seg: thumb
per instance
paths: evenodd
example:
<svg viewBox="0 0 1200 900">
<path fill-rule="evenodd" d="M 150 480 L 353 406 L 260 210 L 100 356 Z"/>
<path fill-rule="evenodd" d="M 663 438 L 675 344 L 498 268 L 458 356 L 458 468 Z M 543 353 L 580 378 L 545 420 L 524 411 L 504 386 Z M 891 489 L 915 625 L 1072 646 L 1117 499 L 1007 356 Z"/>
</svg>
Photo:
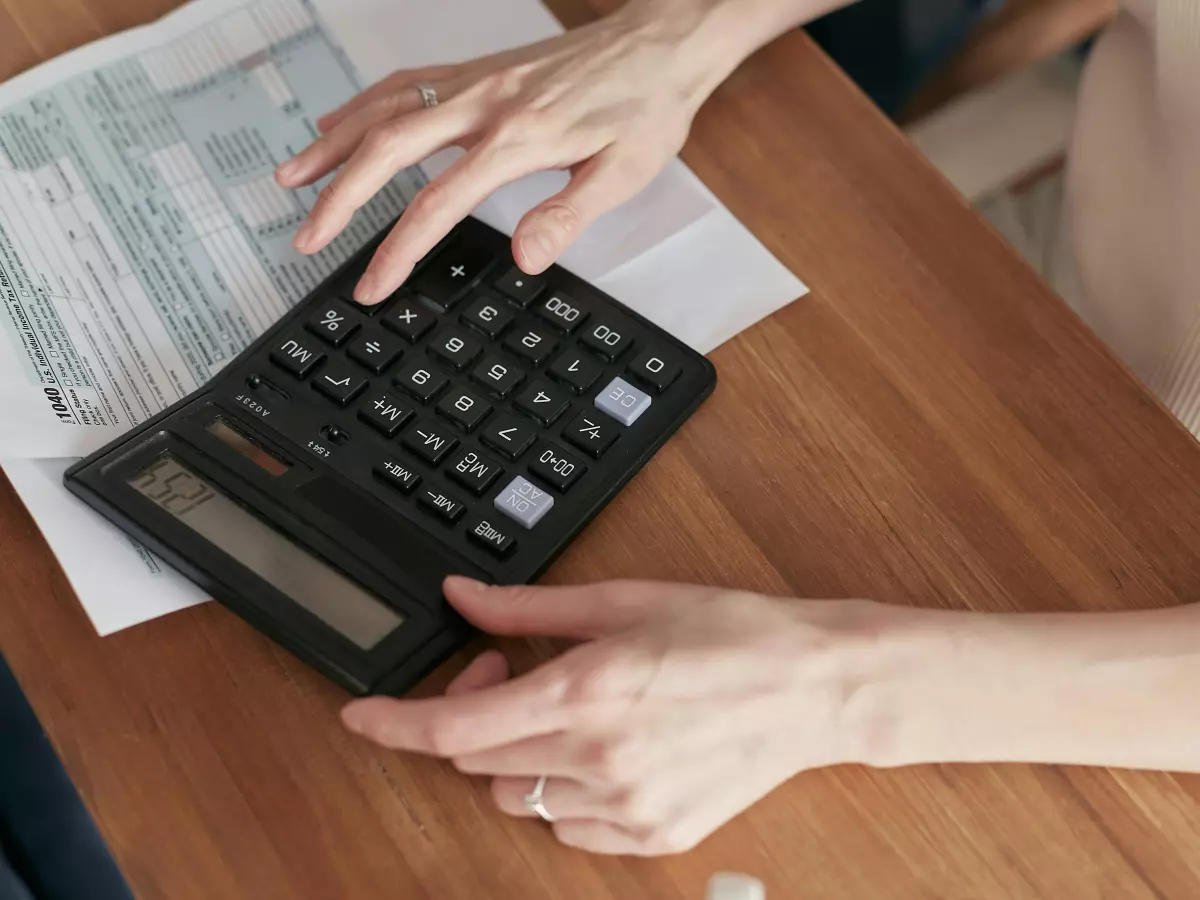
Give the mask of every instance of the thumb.
<svg viewBox="0 0 1200 900">
<path fill-rule="evenodd" d="M 651 581 L 612 581 L 576 586 L 494 586 L 458 576 L 449 576 L 444 583 L 444 595 L 460 614 L 481 630 L 497 635 L 558 637 L 585 640 L 627 629 L 648 619 L 668 613 L 686 604 L 693 604 L 711 596 L 711 588 Z"/>
</svg>

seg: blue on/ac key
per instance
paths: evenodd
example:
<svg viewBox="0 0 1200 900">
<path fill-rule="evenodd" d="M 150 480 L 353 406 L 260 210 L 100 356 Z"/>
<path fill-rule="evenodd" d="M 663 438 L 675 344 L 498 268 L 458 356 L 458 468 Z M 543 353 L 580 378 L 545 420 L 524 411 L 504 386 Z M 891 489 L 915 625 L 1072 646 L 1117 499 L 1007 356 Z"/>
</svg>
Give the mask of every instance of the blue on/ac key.
<svg viewBox="0 0 1200 900">
<path fill-rule="evenodd" d="M 632 425 L 651 405 L 652 399 L 650 395 L 632 385 L 620 377 L 614 377 L 610 383 L 603 388 L 594 401 L 595 407 L 626 426 Z"/>
<path fill-rule="evenodd" d="M 535 485 L 527 479 L 518 474 L 494 500 L 494 508 L 522 525 L 527 529 L 531 529 L 554 505 L 554 497 Z"/>
</svg>

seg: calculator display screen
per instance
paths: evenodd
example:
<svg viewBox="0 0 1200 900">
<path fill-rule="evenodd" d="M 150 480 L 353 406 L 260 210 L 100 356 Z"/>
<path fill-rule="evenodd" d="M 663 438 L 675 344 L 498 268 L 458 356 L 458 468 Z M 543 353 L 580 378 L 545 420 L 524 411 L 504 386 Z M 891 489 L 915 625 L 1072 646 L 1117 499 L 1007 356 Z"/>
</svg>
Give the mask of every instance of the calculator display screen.
<svg viewBox="0 0 1200 900">
<path fill-rule="evenodd" d="M 166 453 L 129 480 L 131 486 L 198 534 L 259 576 L 362 649 L 371 649 L 403 623 L 404 618 L 225 496 L 171 455 Z"/>
</svg>

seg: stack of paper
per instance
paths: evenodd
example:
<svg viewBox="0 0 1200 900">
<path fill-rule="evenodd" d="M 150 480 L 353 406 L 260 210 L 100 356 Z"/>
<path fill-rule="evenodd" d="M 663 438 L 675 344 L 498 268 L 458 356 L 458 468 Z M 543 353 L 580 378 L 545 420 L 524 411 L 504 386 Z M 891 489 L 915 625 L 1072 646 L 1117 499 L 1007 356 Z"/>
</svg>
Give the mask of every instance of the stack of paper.
<svg viewBox="0 0 1200 900">
<path fill-rule="evenodd" d="M 312 141 L 315 119 L 395 68 L 461 60 L 550 36 L 561 29 L 537 0 L 499 4 L 468 0 L 196 0 L 157 23 L 84 47 L 0 86 L 0 378 L 0 459 L 9 478 L 37 521 L 101 634 L 205 600 L 198 589 L 69 495 L 60 483 L 64 467 L 194 390 L 401 210 L 417 189 L 446 165 L 447 154 L 400 175 L 357 215 L 344 235 L 311 259 L 292 251 L 290 239 L 322 185 L 286 192 L 273 181 L 274 166 Z M 639 196 L 595 224 L 562 263 L 704 352 L 805 292 L 804 286 L 766 252 L 678 160 Z M 543 173 L 499 190 L 475 214 L 509 234 L 523 213 L 563 184 L 563 173 Z"/>
</svg>

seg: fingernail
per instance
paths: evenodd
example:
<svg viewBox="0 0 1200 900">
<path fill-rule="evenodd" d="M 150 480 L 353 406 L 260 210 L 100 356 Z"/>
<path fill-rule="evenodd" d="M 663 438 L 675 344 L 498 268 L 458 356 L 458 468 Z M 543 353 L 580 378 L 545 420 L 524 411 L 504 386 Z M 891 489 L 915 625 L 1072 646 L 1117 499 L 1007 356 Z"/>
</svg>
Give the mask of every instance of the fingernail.
<svg viewBox="0 0 1200 900">
<path fill-rule="evenodd" d="M 311 221 L 306 221 L 299 229 L 296 234 L 293 241 L 293 245 L 296 250 L 303 253 L 308 249 L 313 240 L 315 230 Z"/>
<path fill-rule="evenodd" d="M 351 732 L 357 734 L 363 734 L 365 729 L 365 721 L 362 715 L 353 703 L 343 708 L 341 717 L 344 725 Z"/>
<path fill-rule="evenodd" d="M 446 586 L 461 592 L 470 593 L 481 593 L 487 589 L 487 585 L 477 580 L 462 576 L 454 575 L 446 577 Z"/>
<path fill-rule="evenodd" d="M 354 298 L 357 303 L 364 305 L 369 305 L 374 303 L 379 299 L 376 295 L 378 288 L 378 280 L 372 273 L 366 272 L 359 281 L 355 289 Z"/>
<path fill-rule="evenodd" d="M 520 242 L 520 251 L 526 262 L 531 268 L 540 268 L 549 263 L 554 253 L 554 245 L 545 231 L 534 230 L 522 238 Z"/>
</svg>

